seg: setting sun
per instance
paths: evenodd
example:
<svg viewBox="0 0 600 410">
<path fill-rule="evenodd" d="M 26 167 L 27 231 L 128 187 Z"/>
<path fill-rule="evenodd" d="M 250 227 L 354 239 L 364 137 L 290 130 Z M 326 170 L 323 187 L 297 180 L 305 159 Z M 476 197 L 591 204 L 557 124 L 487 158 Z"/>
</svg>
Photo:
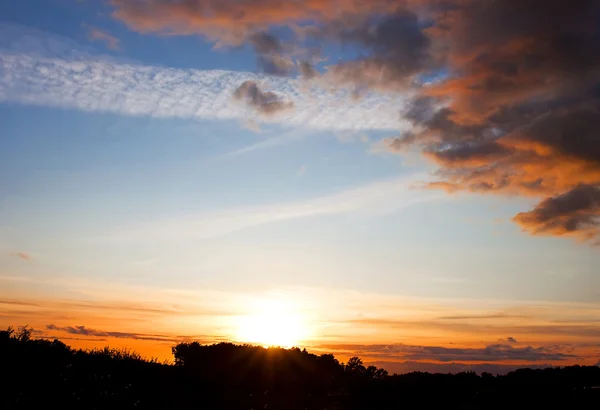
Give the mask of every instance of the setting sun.
<svg viewBox="0 0 600 410">
<path fill-rule="evenodd" d="M 304 339 L 308 336 L 307 329 L 304 318 L 293 304 L 287 301 L 266 299 L 255 302 L 253 307 L 248 314 L 240 317 L 237 329 L 236 335 L 240 342 L 270 346 L 290 347 L 296 346 Z"/>
</svg>

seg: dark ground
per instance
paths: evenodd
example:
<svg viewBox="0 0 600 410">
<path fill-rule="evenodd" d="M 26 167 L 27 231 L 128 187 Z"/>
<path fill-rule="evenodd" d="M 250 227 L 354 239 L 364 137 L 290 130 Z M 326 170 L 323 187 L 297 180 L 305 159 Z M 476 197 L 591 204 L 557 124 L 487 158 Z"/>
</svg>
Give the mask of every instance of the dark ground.
<svg viewBox="0 0 600 410">
<path fill-rule="evenodd" d="M 600 409 L 600 368 L 575 366 L 541 370 L 521 369 L 502 376 L 470 373 L 448 374 L 411 373 L 402 375 L 388 375 L 385 370 L 363 365 L 360 359 L 354 358 L 344 365 L 339 363 L 332 355 L 317 356 L 304 350 L 239 346 L 231 344 L 201 345 L 197 343 L 183 343 L 173 347 L 175 364 L 164 364 L 144 359 L 133 352 L 110 349 L 90 351 L 75 350 L 56 340 L 32 339 L 29 332 L 0 331 L 0 406 L 5 409 L 215 409 L 466 409 Z"/>
</svg>

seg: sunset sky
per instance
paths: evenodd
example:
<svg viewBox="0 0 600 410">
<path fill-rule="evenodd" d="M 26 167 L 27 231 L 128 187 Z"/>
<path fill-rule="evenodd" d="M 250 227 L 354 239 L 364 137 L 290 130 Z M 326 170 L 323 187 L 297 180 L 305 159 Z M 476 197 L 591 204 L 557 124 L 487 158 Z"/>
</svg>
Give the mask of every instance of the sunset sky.
<svg viewBox="0 0 600 410">
<path fill-rule="evenodd" d="M 600 363 L 600 48 L 600 1 L 480 0 L 23 0 L 0 2 L 0 327 L 30 325 L 38 337 L 57 338 L 74 347 L 126 346 L 146 355 L 168 360 L 171 346 L 187 339 L 304 347 L 315 353 L 333 353 L 343 361 L 355 354 L 392 372 L 473 370 L 503 372 L 516 367 Z"/>
</svg>

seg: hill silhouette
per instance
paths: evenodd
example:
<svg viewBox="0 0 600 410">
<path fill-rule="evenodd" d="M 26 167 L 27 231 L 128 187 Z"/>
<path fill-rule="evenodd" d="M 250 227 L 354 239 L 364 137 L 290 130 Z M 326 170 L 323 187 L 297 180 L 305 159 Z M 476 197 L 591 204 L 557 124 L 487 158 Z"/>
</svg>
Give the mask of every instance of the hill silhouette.
<svg viewBox="0 0 600 410">
<path fill-rule="evenodd" d="M 60 408 L 65 409 L 329 409 L 533 409 L 559 408 L 563 409 L 596 408 L 600 402 L 600 368 L 593 366 L 574 366 L 541 370 L 520 369 L 503 376 L 470 372 L 454 374 L 435 374 L 416 372 L 400 375 L 390 375 L 383 369 L 366 365 L 357 356 L 342 364 L 331 354 L 316 355 L 302 349 L 265 348 L 255 346 L 226 343 L 203 345 L 197 342 L 181 343 L 172 348 L 174 363 L 162 363 L 144 358 L 132 351 L 106 348 L 88 351 L 72 349 L 58 340 L 33 339 L 29 329 L 23 328 L 16 332 L 10 328 L 0 332 L 0 403 L 4 409 Z"/>
</svg>

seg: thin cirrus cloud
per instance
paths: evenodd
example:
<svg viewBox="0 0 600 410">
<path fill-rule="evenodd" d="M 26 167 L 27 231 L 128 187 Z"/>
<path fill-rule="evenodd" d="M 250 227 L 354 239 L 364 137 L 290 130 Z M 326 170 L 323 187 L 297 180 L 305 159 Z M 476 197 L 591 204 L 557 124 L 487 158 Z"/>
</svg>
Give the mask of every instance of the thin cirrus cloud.
<svg viewBox="0 0 600 410">
<path fill-rule="evenodd" d="M 11 255 L 12 256 L 20 259 L 24 261 L 29 261 L 32 259 L 31 255 L 25 252 L 20 251 L 18 252 L 12 252 Z"/>
<path fill-rule="evenodd" d="M 398 116 L 398 109 L 407 102 L 405 96 L 371 94 L 358 102 L 353 99 L 351 93 L 344 90 L 330 91 L 316 85 L 312 86 L 296 79 L 260 75 L 254 73 L 217 70 L 188 70 L 147 66 L 103 56 L 62 37 L 3 23 L 0 27 L 0 64 L 4 68 L 0 73 L 0 101 L 31 105 L 65 108 L 95 112 L 105 112 L 134 116 L 245 120 L 258 115 L 261 121 L 326 130 L 352 129 L 363 130 L 390 130 L 405 126 Z"/>
<path fill-rule="evenodd" d="M 130 240 L 142 241 L 153 240 L 207 239 L 224 235 L 244 229 L 266 224 L 320 216 L 343 214 L 353 212 L 365 212 L 372 215 L 383 212 L 391 212 L 420 203 L 439 199 L 441 195 L 426 191 L 411 191 L 411 181 L 415 178 L 425 178 L 420 174 L 376 182 L 301 202 L 266 205 L 254 207 L 234 208 L 222 211 L 206 212 L 165 220 L 159 220 L 120 229 L 111 235 L 92 238 L 117 241 Z"/>
</svg>

